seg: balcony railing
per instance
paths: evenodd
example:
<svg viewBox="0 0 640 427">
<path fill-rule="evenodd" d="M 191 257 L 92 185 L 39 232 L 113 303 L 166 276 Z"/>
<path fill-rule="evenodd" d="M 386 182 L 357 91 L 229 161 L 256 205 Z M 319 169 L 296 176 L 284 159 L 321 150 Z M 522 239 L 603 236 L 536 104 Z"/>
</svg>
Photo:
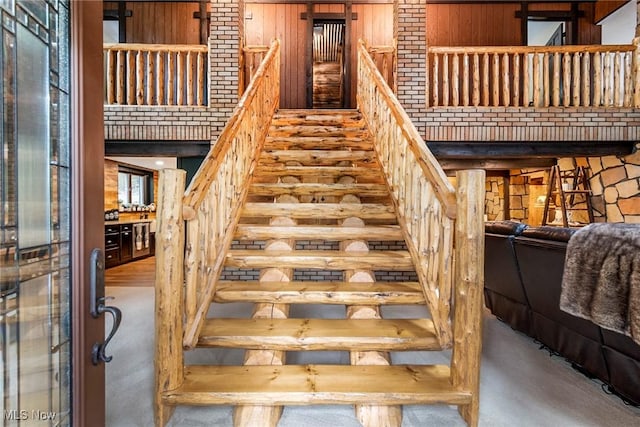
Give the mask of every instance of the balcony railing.
<svg viewBox="0 0 640 427">
<path fill-rule="evenodd" d="M 499 107 L 522 106 L 545 107 L 640 107 L 640 55 L 636 38 L 633 45 L 555 46 L 531 47 L 428 47 L 426 99 L 429 107 L 488 106 Z"/>
<path fill-rule="evenodd" d="M 105 57 L 106 71 L 105 103 L 124 105 L 173 105 L 204 106 L 207 102 L 207 45 L 161 45 L 139 44 L 105 44 L 103 49 Z"/>
</svg>

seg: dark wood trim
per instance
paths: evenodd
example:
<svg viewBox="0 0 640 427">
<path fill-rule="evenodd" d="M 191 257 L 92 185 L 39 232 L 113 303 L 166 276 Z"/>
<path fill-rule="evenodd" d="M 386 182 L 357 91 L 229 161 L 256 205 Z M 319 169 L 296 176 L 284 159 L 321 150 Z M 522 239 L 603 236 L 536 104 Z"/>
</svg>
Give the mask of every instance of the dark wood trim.
<svg viewBox="0 0 640 427">
<path fill-rule="evenodd" d="M 584 11 L 574 10 L 578 7 L 578 3 L 572 3 L 572 11 L 515 11 L 515 17 L 522 19 L 523 16 L 530 20 L 559 21 L 570 21 L 577 17 L 578 18 L 585 17 Z M 522 5 L 525 7 L 526 3 Z"/>
<path fill-rule="evenodd" d="M 524 1 L 521 6 L 521 10 L 520 13 L 525 17 L 523 20 L 521 17 L 521 44 L 524 46 L 528 45 L 528 20 L 526 17 L 528 16 L 528 4 Z M 516 17 L 518 17 L 518 12 L 516 12 Z"/>
<path fill-rule="evenodd" d="M 345 54 L 343 92 L 344 108 L 352 108 L 353 102 L 351 99 L 351 70 L 352 66 L 351 61 L 351 52 L 352 46 L 351 42 L 352 26 L 353 15 L 355 15 L 352 10 L 352 0 L 345 1 L 345 38 L 344 43 L 345 49 L 344 56 Z"/>
<path fill-rule="evenodd" d="M 426 145 L 438 159 L 460 159 L 464 160 L 485 159 L 518 159 L 535 158 L 539 159 L 548 158 L 568 157 L 605 156 L 610 155 L 623 156 L 633 153 L 635 141 L 545 141 L 523 142 L 519 141 L 499 142 L 458 142 L 430 141 Z"/>
<path fill-rule="evenodd" d="M 346 20 L 346 14 L 338 13 L 314 13 L 313 18 L 315 20 Z M 300 15 L 300 20 L 307 20 L 307 13 L 303 11 Z M 359 14 L 351 12 L 351 20 L 357 20 Z"/>
<path fill-rule="evenodd" d="M 171 141 L 159 141 L 111 140 L 105 141 L 104 154 L 108 156 L 156 156 L 179 157 L 191 157 L 204 156 L 210 151 L 211 145 L 209 140 L 181 142 Z"/>
<path fill-rule="evenodd" d="M 101 91 L 95 89 L 103 86 L 102 20 L 103 12 L 103 2 L 72 0 L 70 4 L 70 35 L 71 75 L 76 77 L 71 79 L 71 204 L 73 208 L 71 212 L 71 273 L 72 301 L 71 305 L 72 345 L 72 424 L 79 426 L 93 426 L 100 427 L 105 425 L 105 364 L 91 365 L 91 349 L 94 343 L 104 342 L 104 315 L 96 319 L 89 315 L 89 274 L 90 254 L 93 248 L 104 248 L 104 154 L 103 101 Z"/>
<path fill-rule="evenodd" d="M 547 168 L 556 164 L 556 159 L 550 158 L 515 159 L 501 159 L 497 160 L 491 159 L 438 159 L 438 161 L 444 170 L 458 170 L 473 169 L 496 170 L 524 169 L 529 168 Z"/>
<path fill-rule="evenodd" d="M 210 18 L 207 12 L 207 0 L 201 0 L 199 3 L 199 14 L 198 18 L 200 21 L 200 44 L 208 44 L 208 36 L 209 32 Z"/>
<path fill-rule="evenodd" d="M 119 43 L 126 43 L 126 18 L 132 16 L 132 11 L 126 9 L 126 1 L 118 1 L 118 21 Z"/>
</svg>

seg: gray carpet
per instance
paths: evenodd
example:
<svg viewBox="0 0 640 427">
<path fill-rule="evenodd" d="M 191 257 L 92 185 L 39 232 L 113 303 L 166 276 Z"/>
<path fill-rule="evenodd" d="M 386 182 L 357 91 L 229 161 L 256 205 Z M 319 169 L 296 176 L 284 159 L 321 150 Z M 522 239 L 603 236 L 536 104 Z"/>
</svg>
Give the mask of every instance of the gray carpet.
<svg viewBox="0 0 640 427">
<path fill-rule="evenodd" d="M 487 313 L 485 317 L 481 383 L 480 425 L 493 427 L 520 426 L 611 426 L 622 427 L 640 426 L 640 410 L 625 405 L 617 398 L 604 393 L 599 382 L 588 379 L 575 371 L 562 359 L 550 356 L 528 337 L 515 332 Z M 153 288 L 129 287 L 109 287 L 106 294 L 117 298 L 113 303 L 123 310 L 121 329 L 110 344 L 109 352 L 115 357 L 107 366 L 107 427 L 153 426 L 152 402 L 153 396 Z M 316 406 L 312 407 L 286 407 L 280 422 L 279 427 L 358 427 L 352 406 Z M 447 426 L 465 426 L 455 407 L 442 406 L 404 406 L 402 427 Z M 169 425 L 176 427 L 217 426 L 232 426 L 232 409 L 228 407 L 201 408 L 197 407 L 178 407 Z M 290 353 L 288 363 L 348 363 L 347 353 L 314 352 L 310 354 Z M 211 361 L 230 364 L 242 359 L 242 352 L 226 353 L 199 349 L 188 357 L 190 363 L 204 363 Z M 435 353 L 410 352 L 392 354 L 396 363 L 447 363 L 449 352 Z M 251 306 L 245 304 L 220 308 L 227 315 L 249 311 Z M 407 307 L 385 310 L 385 316 L 407 316 Z M 344 310 L 336 307 L 335 316 L 340 317 Z M 312 312 L 316 307 L 311 306 L 304 309 Z"/>
</svg>

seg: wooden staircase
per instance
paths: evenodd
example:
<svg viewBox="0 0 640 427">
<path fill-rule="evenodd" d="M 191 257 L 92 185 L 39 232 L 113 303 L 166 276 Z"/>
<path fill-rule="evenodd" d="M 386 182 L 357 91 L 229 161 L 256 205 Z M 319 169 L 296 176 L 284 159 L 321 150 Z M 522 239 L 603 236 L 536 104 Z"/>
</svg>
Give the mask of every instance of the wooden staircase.
<svg viewBox="0 0 640 427">
<path fill-rule="evenodd" d="M 469 425 L 477 426 L 481 297 L 481 229 L 483 174 L 460 173 L 458 198 L 435 161 L 416 141 L 410 142 L 413 154 L 402 150 L 390 155 L 384 143 L 414 140 L 397 125 L 395 139 L 371 133 L 371 118 L 357 110 L 269 110 L 259 103 L 266 99 L 257 90 L 271 90 L 277 82 L 257 88 L 250 86 L 233 117 L 183 197 L 184 172 L 165 169 L 160 177 L 156 287 L 156 426 L 166 425 L 176 405 L 234 405 L 234 426 L 276 426 L 285 405 L 354 404 L 357 418 L 363 426 L 401 426 L 403 404 L 455 404 Z M 451 362 L 445 365 L 397 365 L 391 352 L 438 351 L 452 347 Z M 245 357 L 236 364 L 186 365 L 183 350 L 231 353 L 215 359 L 228 361 L 242 349 Z M 376 281 L 378 272 L 403 272 L 402 281 Z M 220 280 L 225 268 L 258 280 Z M 299 352 L 343 352 L 324 356 L 319 363 Z M 252 307 L 241 316 L 239 306 Z M 452 223 L 458 243 L 454 248 Z"/>
</svg>

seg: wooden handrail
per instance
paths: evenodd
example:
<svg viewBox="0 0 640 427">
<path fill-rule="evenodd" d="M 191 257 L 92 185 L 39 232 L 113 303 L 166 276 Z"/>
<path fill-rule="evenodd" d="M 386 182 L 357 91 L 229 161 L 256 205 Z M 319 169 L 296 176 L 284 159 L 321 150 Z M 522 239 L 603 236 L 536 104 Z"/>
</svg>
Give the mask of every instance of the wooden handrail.
<svg viewBox="0 0 640 427">
<path fill-rule="evenodd" d="M 258 67 L 262 62 L 266 53 L 269 51 L 269 46 L 259 45 L 247 45 L 241 47 L 240 51 L 239 70 L 239 96 L 242 96 L 247 89 L 249 84 L 257 72 Z"/>
<path fill-rule="evenodd" d="M 453 281 L 453 229 L 457 208 L 455 191 L 442 169 L 427 147 L 420 135 L 375 65 L 362 40 L 358 46 L 358 105 L 372 134 L 376 152 L 383 169 L 394 202 L 410 253 L 415 260 L 416 271 L 423 289 L 441 345 L 446 346 L 451 344 L 450 306 Z"/>
<path fill-rule="evenodd" d="M 197 341 L 198 334 L 209 307 L 224 260 L 224 256 L 232 241 L 234 228 L 239 218 L 241 205 L 248 189 L 247 183 L 257 162 L 257 158 L 266 137 L 273 115 L 279 104 L 280 88 L 280 43 L 277 39 L 272 45 L 219 137 L 192 180 L 182 199 L 182 214 L 187 223 L 186 252 L 175 256 L 185 256 L 185 323 L 183 344 L 185 348 L 193 348 Z"/>
<path fill-rule="evenodd" d="M 466 54 L 483 53 L 512 54 L 517 53 L 521 54 L 526 53 L 577 53 L 614 52 L 618 51 L 623 52 L 630 52 L 635 50 L 635 46 L 631 45 L 564 45 L 562 46 L 473 46 L 457 47 L 431 46 L 427 48 L 428 53 L 433 53 Z"/>
<path fill-rule="evenodd" d="M 109 104 L 128 105 L 177 105 L 204 106 L 206 102 L 208 47 L 204 45 L 178 45 L 134 44 L 104 44 L 103 49 L 106 65 L 105 103 Z"/>
<path fill-rule="evenodd" d="M 638 107 L 639 79 L 637 68 L 639 50 L 638 43 L 635 39 L 632 45 L 530 46 L 432 47 L 427 48 L 427 71 L 426 94 L 428 107 L 488 106 L 497 107 L 523 106 L 544 107 Z"/>
</svg>

